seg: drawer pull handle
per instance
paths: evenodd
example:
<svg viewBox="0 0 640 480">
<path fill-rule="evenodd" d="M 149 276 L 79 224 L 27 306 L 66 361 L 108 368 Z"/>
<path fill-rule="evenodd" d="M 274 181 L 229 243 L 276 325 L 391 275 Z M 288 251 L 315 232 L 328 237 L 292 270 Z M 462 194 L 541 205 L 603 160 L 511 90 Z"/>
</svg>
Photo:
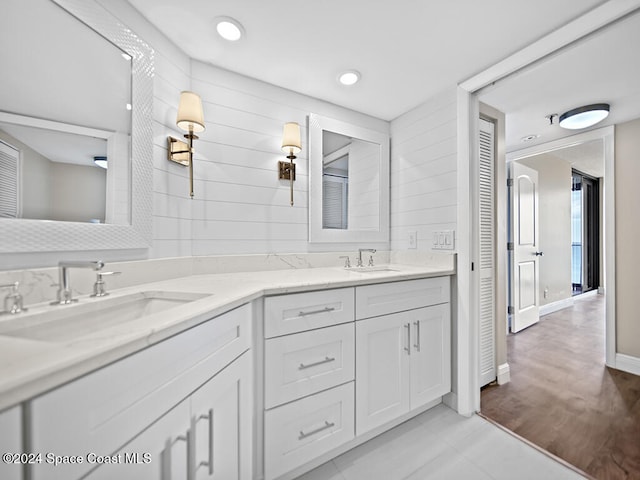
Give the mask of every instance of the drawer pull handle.
<svg viewBox="0 0 640 480">
<path fill-rule="evenodd" d="M 300 363 L 299 370 L 303 370 L 309 368 L 311 368 L 317 366 L 335 361 L 337 359 L 334 357 L 325 357 L 325 359 L 313 363 L 307 364 Z"/>
<path fill-rule="evenodd" d="M 324 425 L 318 428 L 307 433 L 300 431 L 299 440 L 302 440 L 306 438 L 316 434 L 333 427 L 335 426 L 335 422 L 331 422 L 325 421 Z"/>
<path fill-rule="evenodd" d="M 420 321 L 415 321 L 414 324 L 416 328 L 416 342 L 414 346 L 417 352 L 420 352 L 421 347 L 420 334 Z"/>
<path fill-rule="evenodd" d="M 330 312 L 335 310 L 335 307 L 325 307 L 325 308 L 317 310 L 307 312 L 301 311 L 299 312 L 299 316 L 303 317 L 304 316 L 322 313 L 325 313 Z"/>
</svg>

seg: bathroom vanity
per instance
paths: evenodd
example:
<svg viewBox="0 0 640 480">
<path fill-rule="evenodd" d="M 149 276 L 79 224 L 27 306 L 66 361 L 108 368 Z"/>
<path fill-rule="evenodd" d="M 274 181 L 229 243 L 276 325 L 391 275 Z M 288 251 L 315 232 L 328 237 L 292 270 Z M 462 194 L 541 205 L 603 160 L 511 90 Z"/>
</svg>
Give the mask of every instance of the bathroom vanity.
<svg viewBox="0 0 640 480">
<path fill-rule="evenodd" d="M 37 326 L 13 330 L 0 322 L 0 342 L 6 347 L 0 354 L 0 440 L 3 451 L 26 454 L 0 466 L 2 479 L 102 479 L 132 476 L 143 479 L 291 479 L 442 401 L 442 396 L 451 391 L 451 349 L 450 285 L 453 269 L 396 265 L 391 269 L 316 268 L 194 276 L 119 289 L 108 297 L 113 302 L 140 292 L 153 292 L 157 299 L 163 291 L 183 300 L 147 315 L 88 331 L 68 326 L 68 338 L 51 341 L 36 337 Z M 54 308 L 72 309 L 106 300 L 84 297 L 75 306 L 38 306 L 10 321 L 26 321 Z"/>
</svg>

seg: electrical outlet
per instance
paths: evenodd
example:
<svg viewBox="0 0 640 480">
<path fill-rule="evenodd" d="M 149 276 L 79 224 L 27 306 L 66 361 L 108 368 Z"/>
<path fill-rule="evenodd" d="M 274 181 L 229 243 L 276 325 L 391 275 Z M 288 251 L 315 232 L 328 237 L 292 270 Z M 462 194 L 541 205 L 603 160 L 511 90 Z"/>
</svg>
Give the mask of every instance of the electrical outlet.
<svg viewBox="0 0 640 480">
<path fill-rule="evenodd" d="M 417 247 L 417 231 L 410 231 L 408 234 L 408 248 L 411 249 L 416 249 Z"/>
</svg>

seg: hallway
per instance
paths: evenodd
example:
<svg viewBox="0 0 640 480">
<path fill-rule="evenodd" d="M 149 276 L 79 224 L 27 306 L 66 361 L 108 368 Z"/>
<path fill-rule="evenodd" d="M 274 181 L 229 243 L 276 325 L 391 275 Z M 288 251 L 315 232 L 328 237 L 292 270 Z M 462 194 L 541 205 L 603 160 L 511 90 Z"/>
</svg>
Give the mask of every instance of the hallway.
<svg viewBox="0 0 640 480">
<path fill-rule="evenodd" d="M 640 377 L 604 367 L 604 297 L 599 295 L 582 299 L 576 298 L 575 306 L 541 317 L 539 323 L 515 335 L 508 335 L 508 360 L 511 370 L 511 381 L 503 386 L 491 385 L 483 389 L 481 396 L 481 413 L 517 434 L 577 467 L 595 478 L 605 480 L 640 479 Z"/>
</svg>

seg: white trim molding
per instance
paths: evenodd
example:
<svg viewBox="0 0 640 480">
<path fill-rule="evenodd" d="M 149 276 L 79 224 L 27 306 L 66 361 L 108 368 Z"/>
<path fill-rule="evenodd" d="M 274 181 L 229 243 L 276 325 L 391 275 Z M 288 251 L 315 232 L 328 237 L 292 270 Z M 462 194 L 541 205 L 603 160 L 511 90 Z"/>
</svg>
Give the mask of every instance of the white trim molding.
<svg viewBox="0 0 640 480">
<path fill-rule="evenodd" d="M 616 353 L 615 358 L 615 365 L 609 365 L 610 367 L 636 375 L 640 375 L 640 358 L 624 354 Z"/>
<path fill-rule="evenodd" d="M 539 307 L 539 315 L 542 316 L 567 308 L 574 306 L 574 300 L 573 296 L 568 298 L 557 301 Z"/>
<path fill-rule="evenodd" d="M 502 385 L 507 383 L 510 382 L 510 367 L 508 363 L 504 363 L 504 364 L 499 365 L 497 371 L 497 381 L 498 385 Z"/>
</svg>

